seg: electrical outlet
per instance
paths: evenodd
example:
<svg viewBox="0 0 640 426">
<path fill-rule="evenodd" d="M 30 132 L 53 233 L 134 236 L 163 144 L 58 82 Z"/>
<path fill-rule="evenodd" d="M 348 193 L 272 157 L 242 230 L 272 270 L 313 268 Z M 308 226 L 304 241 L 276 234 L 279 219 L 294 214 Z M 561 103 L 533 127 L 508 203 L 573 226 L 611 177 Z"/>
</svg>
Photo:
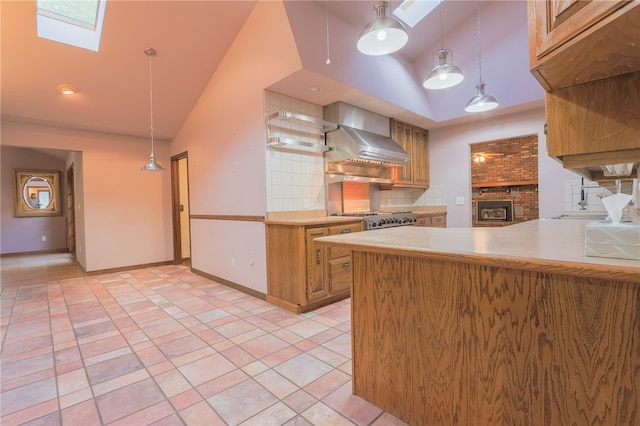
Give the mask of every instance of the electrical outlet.
<svg viewBox="0 0 640 426">
<path fill-rule="evenodd" d="M 230 262 L 232 267 L 235 267 L 236 266 L 235 262 L 235 258 L 232 257 Z"/>
<path fill-rule="evenodd" d="M 303 199 L 303 209 L 309 209 L 309 200 L 307 199 Z"/>
<path fill-rule="evenodd" d="M 46 236 L 42 236 L 42 241 L 45 242 L 47 241 L 47 237 Z"/>
<path fill-rule="evenodd" d="M 456 199 L 456 205 L 464 205 L 464 201 L 465 202 L 464 196 L 457 196 Z"/>
<path fill-rule="evenodd" d="M 249 259 L 249 265 L 252 265 L 253 267 L 254 263 L 254 256 L 250 256 Z"/>
</svg>

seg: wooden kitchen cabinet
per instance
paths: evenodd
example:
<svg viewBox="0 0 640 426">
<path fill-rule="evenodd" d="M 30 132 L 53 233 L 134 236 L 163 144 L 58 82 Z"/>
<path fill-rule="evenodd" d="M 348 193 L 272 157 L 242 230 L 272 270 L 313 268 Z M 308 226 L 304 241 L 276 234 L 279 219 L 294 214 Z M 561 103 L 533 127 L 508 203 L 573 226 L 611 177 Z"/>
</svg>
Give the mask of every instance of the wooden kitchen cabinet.
<svg viewBox="0 0 640 426">
<path fill-rule="evenodd" d="M 314 243 L 314 239 L 320 237 L 362 231 L 362 220 L 357 218 L 352 221 L 338 224 L 267 224 L 267 301 L 290 311 L 298 313 L 305 312 L 336 301 L 349 297 L 351 284 L 351 251 L 345 249 L 322 247 Z"/>
<path fill-rule="evenodd" d="M 640 59 L 638 41 L 640 34 L 640 2 L 620 0 L 537 0 L 528 2 L 529 38 L 530 70 L 546 90 L 552 90 L 632 72 L 640 70 Z"/>
<path fill-rule="evenodd" d="M 418 213 L 416 220 L 415 226 L 434 227 L 446 228 L 446 213 Z"/>
<path fill-rule="evenodd" d="M 404 188 L 422 188 L 427 189 L 429 186 L 429 166 L 428 143 L 428 130 L 395 120 L 391 121 L 391 137 L 409 153 L 411 159 L 409 165 L 394 167 L 391 170 L 391 177 L 395 182 L 393 187 Z"/>
<path fill-rule="evenodd" d="M 545 110 L 547 129 L 546 139 L 548 154 L 561 160 L 565 168 L 573 170 L 592 180 L 600 180 L 603 176 L 599 166 L 612 164 L 640 162 L 640 59 L 640 1 L 582 0 L 537 0 L 528 2 L 530 66 L 531 72 L 545 89 Z"/>
</svg>

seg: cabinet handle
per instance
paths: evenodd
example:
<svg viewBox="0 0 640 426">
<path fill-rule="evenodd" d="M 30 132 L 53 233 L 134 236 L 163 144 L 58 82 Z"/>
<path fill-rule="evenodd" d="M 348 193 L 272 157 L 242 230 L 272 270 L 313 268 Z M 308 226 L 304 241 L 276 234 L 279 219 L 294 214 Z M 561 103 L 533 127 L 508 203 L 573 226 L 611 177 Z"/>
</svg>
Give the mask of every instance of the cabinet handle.
<svg viewBox="0 0 640 426">
<path fill-rule="evenodd" d="M 347 268 L 351 266 L 351 262 L 350 261 L 342 263 L 342 268 Z"/>
<path fill-rule="evenodd" d="M 320 265 L 321 261 L 321 250 L 320 248 L 316 248 L 316 265 Z"/>
<path fill-rule="evenodd" d="M 342 229 L 340 233 L 343 234 L 350 233 L 353 231 L 350 229 Z"/>
</svg>

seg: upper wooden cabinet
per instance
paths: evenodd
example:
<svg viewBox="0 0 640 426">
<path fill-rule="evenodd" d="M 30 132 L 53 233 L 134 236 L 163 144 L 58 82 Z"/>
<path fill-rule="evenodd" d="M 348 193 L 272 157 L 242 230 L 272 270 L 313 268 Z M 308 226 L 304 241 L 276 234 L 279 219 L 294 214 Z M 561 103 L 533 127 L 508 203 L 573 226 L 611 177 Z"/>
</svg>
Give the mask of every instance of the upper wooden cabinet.
<svg viewBox="0 0 640 426">
<path fill-rule="evenodd" d="M 592 0 L 537 0 L 528 2 L 530 68 L 533 74 L 546 90 L 558 89 L 640 70 L 640 1 Z"/>
<path fill-rule="evenodd" d="M 410 155 L 411 159 L 409 165 L 405 166 L 393 167 L 391 170 L 391 176 L 395 182 L 394 187 L 411 188 L 422 188 L 427 189 L 429 186 L 429 165 L 428 142 L 428 130 L 395 120 L 392 120 L 391 125 L 391 137 L 403 147 Z"/>
<path fill-rule="evenodd" d="M 565 168 L 573 170 L 592 180 L 604 179 L 600 166 L 614 164 L 640 162 L 640 1 L 592 0 L 535 0 L 528 2 L 530 66 L 532 73 L 546 90 L 545 109 L 547 128 L 546 142 L 548 154 L 561 160 Z"/>
</svg>

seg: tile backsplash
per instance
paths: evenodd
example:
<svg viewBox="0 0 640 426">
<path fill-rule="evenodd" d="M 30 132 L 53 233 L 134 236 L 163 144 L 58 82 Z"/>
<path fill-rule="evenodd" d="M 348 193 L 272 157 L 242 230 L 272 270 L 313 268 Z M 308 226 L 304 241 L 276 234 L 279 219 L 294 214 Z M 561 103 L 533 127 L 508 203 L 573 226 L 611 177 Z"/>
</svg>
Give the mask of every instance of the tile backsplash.
<svg viewBox="0 0 640 426">
<path fill-rule="evenodd" d="M 267 212 L 313 210 L 326 210 L 326 196 L 324 176 L 324 158 L 322 153 L 271 147 L 266 146 Z M 428 190 L 412 189 L 398 189 L 381 191 L 380 208 L 404 206 L 446 206 L 446 194 L 445 185 L 433 185 Z M 265 91 L 264 104 L 264 118 L 276 112 L 288 111 L 320 119 L 323 119 L 323 107 L 270 91 Z M 321 143 L 318 138 L 320 127 L 312 124 L 284 120 L 278 123 L 278 130 L 270 132 L 269 136 L 293 137 L 304 142 Z"/>
<path fill-rule="evenodd" d="M 432 184 L 428 190 L 416 189 L 397 189 L 381 192 L 381 209 L 400 206 L 442 206 L 446 205 L 446 186 L 443 184 Z"/>
<path fill-rule="evenodd" d="M 606 210 L 602 202 L 602 198 L 616 193 L 617 189 L 614 184 L 610 186 L 598 185 L 597 183 L 585 180 L 583 185 L 581 178 L 565 181 L 565 212 L 568 214 L 587 214 L 589 213 L 606 214 Z M 632 194 L 632 183 L 626 180 L 621 187 L 621 192 Z M 582 189 L 584 185 L 584 201 L 581 206 L 582 196 Z"/>
<path fill-rule="evenodd" d="M 324 160 L 323 154 L 282 148 L 266 147 L 267 211 L 325 210 Z M 269 91 L 265 91 L 265 101 L 264 112 L 265 118 L 271 114 L 281 111 L 288 111 L 316 118 L 322 119 L 323 107 Z M 275 132 L 270 136 L 292 137 L 289 133 L 294 134 L 297 139 L 307 142 L 317 142 L 318 128 L 303 125 L 299 122 L 292 122 L 279 124 L 282 134 Z"/>
</svg>

